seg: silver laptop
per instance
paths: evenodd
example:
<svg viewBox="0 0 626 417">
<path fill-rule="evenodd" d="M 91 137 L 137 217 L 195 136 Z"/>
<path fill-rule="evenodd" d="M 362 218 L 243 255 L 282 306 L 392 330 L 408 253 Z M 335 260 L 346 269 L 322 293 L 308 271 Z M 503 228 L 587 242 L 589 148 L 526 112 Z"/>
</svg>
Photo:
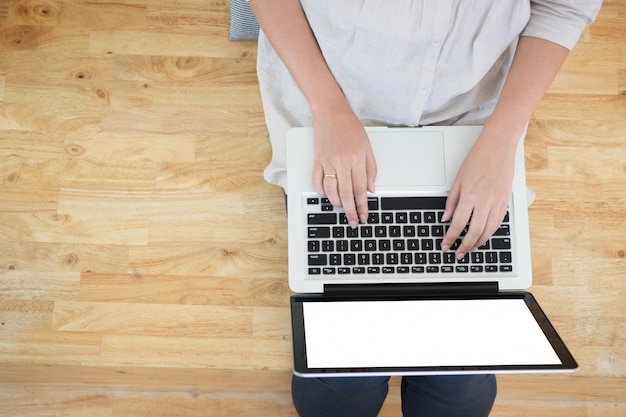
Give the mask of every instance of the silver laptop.
<svg viewBox="0 0 626 417">
<path fill-rule="evenodd" d="M 296 128 L 289 132 L 287 142 L 288 181 L 287 186 L 289 269 L 289 286 L 296 294 L 291 298 L 294 351 L 294 371 L 300 376 L 393 375 L 407 375 L 491 372 L 564 372 L 576 369 L 576 363 L 531 295 L 520 291 L 529 287 L 532 280 L 523 144 L 521 139 L 516 156 L 512 196 L 504 223 L 487 243 L 458 261 L 453 250 L 441 252 L 440 245 L 448 225 L 440 221 L 446 198 L 465 156 L 480 134 L 481 126 L 437 126 L 412 128 L 366 127 L 377 162 L 376 192 L 368 196 L 369 220 L 354 230 L 347 224 L 342 210 L 316 194 L 311 181 L 314 151 L 313 128 Z M 416 333 L 420 340 L 433 342 L 421 350 L 414 348 Z M 467 346 L 472 355 L 447 348 L 456 344 Z M 503 322 L 477 319 L 481 317 L 506 318 Z M 376 341 L 386 340 L 384 350 Z M 460 318 L 472 319 L 473 327 Z M 507 335 L 488 340 L 488 335 Z M 415 326 L 415 331 L 406 332 L 407 326 Z M 535 353 L 521 356 L 522 351 Z M 494 325 L 502 329 L 494 333 Z"/>
</svg>

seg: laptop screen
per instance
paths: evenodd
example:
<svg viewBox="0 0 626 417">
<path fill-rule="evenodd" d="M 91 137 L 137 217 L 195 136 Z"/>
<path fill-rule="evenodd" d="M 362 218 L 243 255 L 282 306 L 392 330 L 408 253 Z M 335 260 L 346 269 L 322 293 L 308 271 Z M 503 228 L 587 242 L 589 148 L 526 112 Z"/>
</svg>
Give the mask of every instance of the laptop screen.
<svg viewBox="0 0 626 417">
<path fill-rule="evenodd" d="M 379 299 L 345 300 L 301 297 L 293 306 L 300 323 L 294 323 L 294 338 L 301 338 L 294 351 L 303 354 L 299 361 L 296 356 L 296 371 L 305 374 L 323 374 L 327 376 L 364 372 L 394 374 L 503 372 L 562 371 L 576 369 L 575 362 L 531 296 L 526 293 L 515 293 L 519 296 L 501 295 L 496 297 L 416 299 Z"/>
</svg>

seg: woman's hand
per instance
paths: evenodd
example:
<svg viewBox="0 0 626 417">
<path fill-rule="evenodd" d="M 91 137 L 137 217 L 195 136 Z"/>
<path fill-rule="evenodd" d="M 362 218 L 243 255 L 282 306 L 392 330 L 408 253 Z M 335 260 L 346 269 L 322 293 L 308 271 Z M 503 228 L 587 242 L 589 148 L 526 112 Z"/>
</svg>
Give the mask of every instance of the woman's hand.
<svg viewBox="0 0 626 417">
<path fill-rule="evenodd" d="M 462 257 L 469 251 L 483 244 L 497 229 L 503 219 L 511 195 L 515 154 L 520 137 L 535 108 L 565 60 L 569 51 L 564 47 L 543 39 L 526 36 L 522 36 L 519 40 L 510 70 L 493 113 L 483 129 L 479 138 L 468 154 L 458 173 L 448 198 L 443 220 L 451 220 L 450 227 L 442 242 L 442 250 L 450 248 L 470 220 L 469 228 L 456 252 L 457 257 Z"/>
<path fill-rule="evenodd" d="M 442 250 L 446 251 L 452 246 L 463 230 L 469 224 L 468 229 L 456 251 L 457 258 L 461 258 L 470 251 L 484 244 L 500 226 L 506 213 L 511 196 L 514 171 L 515 147 L 507 146 L 507 140 L 496 136 L 491 136 L 484 131 L 466 157 L 458 173 L 447 199 L 446 206 L 442 220 L 450 222 L 450 226 L 442 242 Z"/>
<path fill-rule="evenodd" d="M 317 193 L 322 197 L 326 196 L 335 207 L 343 207 L 350 227 L 357 227 L 359 222 L 363 223 L 367 221 L 368 215 L 367 192 L 373 192 L 376 173 L 376 164 L 368 136 L 359 120 L 349 108 L 343 105 L 341 110 L 328 110 L 323 116 L 315 118 L 314 128 L 315 142 L 315 160 L 313 172 L 313 184 Z"/>
</svg>

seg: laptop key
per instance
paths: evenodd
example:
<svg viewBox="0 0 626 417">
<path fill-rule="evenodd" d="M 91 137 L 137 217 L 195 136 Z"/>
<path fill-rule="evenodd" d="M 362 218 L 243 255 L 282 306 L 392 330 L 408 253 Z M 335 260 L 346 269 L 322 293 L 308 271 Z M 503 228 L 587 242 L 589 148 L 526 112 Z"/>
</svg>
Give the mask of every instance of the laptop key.
<svg viewBox="0 0 626 417">
<path fill-rule="evenodd" d="M 414 223 L 414 224 L 423 222 L 422 221 L 422 219 L 421 212 L 411 212 L 409 215 L 409 219 L 410 223 Z"/>
<path fill-rule="evenodd" d="M 424 213 L 424 222 L 427 223 L 436 223 L 437 221 L 437 216 L 435 212 L 430 212 L 430 211 Z"/>
<path fill-rule="evenodd" d="M 496 250 L 501 249 L 511 249 L 511 243 L 510 238 L 493 238 L 491 241 L 491 248 Z"/>
<path fill-rule="evenodd" d="M 310 254 L 308 257 L 308 265 L 311 266 L 323 266 L 327 265 L 327 255 L 325 254 Z"/>
<path fill-rule="evenodd" d="M 308 230 L 308 237 L 311 238 L 316 239 L 323 238 L 329 238 L 331 230 L 330 227 L 309 227 Z"/>
<path fill-rule="evenodd" d="M 368 210 L 371 211 L 375 211 L 379 210 L 379 199 L 376 197 L 368 197 Z"/>
<path fill-rule="evenodd" d="M 510 234 L 510 226 L 507 224 L 502 224 L 496 231 L 494 234 L 494 236 L 509 236 Z"/>
<path fill-rule="evenodd" d="M 512 263 L 512 256 L 511 252 L 500 252 L 499 255 L 499 260 L 501 264 L 508 264 Z"/>
<path fill-rule="evenodd" d="M 365 240 L 364 243 L 364 250 L 367 251 L 376 251 L 377 249 L 377 247 L 376 240 Z"/>
<path fill-rule="evenodd" d="M 333 225 L 337 223 L 337 213 L 309 213 L 307 218 L 309 225 Z"/>
<path fill-rule="evenodd" d="M 311 240 L 313 241 L 308 241 L 308 251 L 311 252 L 319 252 L 320 250 L 320 242 L 316 240 Z"/>
</svg>

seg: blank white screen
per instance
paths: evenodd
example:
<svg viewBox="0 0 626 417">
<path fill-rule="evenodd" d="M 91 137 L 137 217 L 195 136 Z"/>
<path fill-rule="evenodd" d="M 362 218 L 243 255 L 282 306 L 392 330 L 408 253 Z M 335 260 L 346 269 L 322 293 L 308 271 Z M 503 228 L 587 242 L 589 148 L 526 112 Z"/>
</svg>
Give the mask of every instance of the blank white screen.
<svg viewBox="0 0 626 417">
<path fill-rule="evenodd" d="M 562 364 L 523 300 L 519 299 L 495 299 L 491 300 L 421 300 L 387 301 L 313 302 L 303 302 L 303 308 L 308 368 L 414 367 Z"/>
</svg>

